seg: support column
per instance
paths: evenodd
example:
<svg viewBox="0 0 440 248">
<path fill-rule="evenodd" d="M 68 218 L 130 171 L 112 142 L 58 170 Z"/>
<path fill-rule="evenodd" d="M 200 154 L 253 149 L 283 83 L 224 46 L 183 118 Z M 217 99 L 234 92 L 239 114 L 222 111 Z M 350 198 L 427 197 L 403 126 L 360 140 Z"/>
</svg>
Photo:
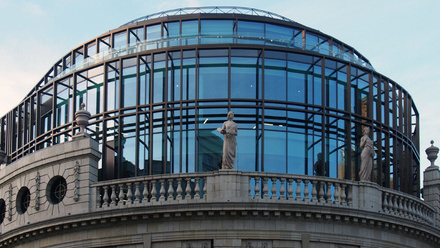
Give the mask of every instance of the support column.
<svg viewBox="0 0 440 248">
<path fill-rule="evenodd" d="M 437 157 L 439 151 L 438 147 L 433 146 L 434 142 L 435 141 L 431 141 L 431 146 L 425 150 L 428 158 L 431 163 L 429 167 L 425 169 L 424 173 L 423 188 L 423 195 L 424 201 L 434 207 L 436 211 L 436 218 L 437 222 L 436 225 L 440 227 L 440 173 L 439 166 L 436 166 L 434 163 Z"/>
</svg>

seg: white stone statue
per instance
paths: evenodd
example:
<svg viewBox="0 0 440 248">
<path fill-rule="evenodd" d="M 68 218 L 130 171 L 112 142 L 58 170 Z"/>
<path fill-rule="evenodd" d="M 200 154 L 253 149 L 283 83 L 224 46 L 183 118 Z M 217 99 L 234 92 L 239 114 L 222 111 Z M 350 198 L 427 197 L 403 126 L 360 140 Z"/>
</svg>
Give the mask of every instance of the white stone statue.
<svg viewBox="0 0 440 248">
<path fill-rule="evenodd" d="M 362 148 L 361 159 L 361 166 L 360 170 L 359 175 L 361 181 L 371 181 L 371 175 L 373 167 L 373 158 L 375 154 L 373 145 L 373 141 L 369 138 L 370 128 L 365 126 L 364 130 L 364 134 L 360 142 L 360 147 Z"/>
<path fill-rule="evenodd" d="M 238 134 L 237 128 L 237 124 L 233 121 L 234 116 L 234 112 L 230 111 L 229 111 L 227 115 L 227 121 L 222 124 L 224 125 L 220 128 L 217 128 L 217 131 L 224 135 L 223 151 L 222 162 L 222 169 L 233 169 L 234 165 L 234 161 L 236 156 L 236 145 L 237 147 L 236 137 Z"/>
</svg>

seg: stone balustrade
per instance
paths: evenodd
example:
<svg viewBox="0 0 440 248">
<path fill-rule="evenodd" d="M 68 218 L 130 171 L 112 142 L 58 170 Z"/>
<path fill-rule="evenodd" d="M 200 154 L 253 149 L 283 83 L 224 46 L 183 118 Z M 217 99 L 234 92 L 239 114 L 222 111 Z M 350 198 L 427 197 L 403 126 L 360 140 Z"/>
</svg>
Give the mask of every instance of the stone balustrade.
<svg viewBox="0 0 440 248">
<path fill-rule="evenodd" d="M 91 185 L 92 195 L 97 197 L 91 201 L 96 202 L 95 211 L 142 206 L 182 204 L 189 203 L 223 203 L 227 202 L 244 203 L 280 203 L 310 205 L 326 207 L 335 207 L 372 212 L 403 218 L 431 225 L 435 224 L 436 214 L 433 208 L 418 198 L 396 191 L 381 187 L 374 183 L 366 182 L 359 182 L 323 177 L 261 172 L 245 172 L 233 170 L 222 170 L 213 172 L 178 174 L 157 175 L 134 178 L 120 179 L 95 183 Z"/>
<path fill-rule="evenodd" d="M 185 203 L 201 201 L 205 201 L 206 195 L 205 181 L 208 173 L 188 173 L 186 174 L 175 174 L 151 176 L 142 177 L 100 182 L 93 185 L 92 188 L 95 192 L 96 198 L 96 209 L 116 208 L 143 205 L 169 203 Z"/>
</svg>

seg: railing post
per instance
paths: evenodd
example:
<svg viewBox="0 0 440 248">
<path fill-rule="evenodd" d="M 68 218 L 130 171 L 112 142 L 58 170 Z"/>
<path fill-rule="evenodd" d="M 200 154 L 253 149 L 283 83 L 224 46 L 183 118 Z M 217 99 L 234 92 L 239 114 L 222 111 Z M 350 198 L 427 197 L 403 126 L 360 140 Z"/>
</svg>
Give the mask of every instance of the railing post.
<svg viewBox="0 0 440 248">
<path fill-rule="evenodd" d="M 278 179 L 274 177 L 273 179 L 272 177 L 272 182 L 271 195 L 271 199 L 277 199 L 276 192 L 277 194 L 276 184 L 277 180 Z"/>
<path fill-rule="evenodd" d="M 182 191 L 183 193 L 182 186 L 182 178 L 178 178 L 177 181 L 177 190 L 176 188 L 177 195 L 176 200 L 180 200 L 178 201 L 182 200 Z"/>
<path fill-rule="evenodd" d="M 255 189 L 254 187 L 255 194 L 254 198 L 257 199 L 261 199 L 260 190 L 260 177 L 255 177 Z"/>
<path fill-rule="evenodd" d="M 142 202 L 145 206 L 148 202 L 148 197 L 149 193 L 148 186 L 148 181 L 144 181 L 143 184 L 144 184 L 144 188 L 142 193 L 143 197 L 142 200 Z"/>
</svg>

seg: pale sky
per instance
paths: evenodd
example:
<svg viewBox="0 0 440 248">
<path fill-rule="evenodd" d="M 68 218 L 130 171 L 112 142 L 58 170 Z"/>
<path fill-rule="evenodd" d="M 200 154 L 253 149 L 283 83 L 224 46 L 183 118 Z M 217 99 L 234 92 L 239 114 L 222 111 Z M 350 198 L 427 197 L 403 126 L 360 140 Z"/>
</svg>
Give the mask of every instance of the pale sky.
<svg viewBox="0 0 440 248">
<path fill-rule="evenodd" d="M 128 0 L 124 1 L 106 0 L 67 0 L 63 1 L 55 0 L 26 1 L 22 0 L 0 0 L 0 93 L 0 116 L 3 116 L 20 102 L 31 90 L 55 62 L 82 43 L 136 18 L 166 10 L 187 7 L 212 6 L 237 6 L 255 8 L 276 13 L 332 36 L 353 47 L 368 59 L 378 72 L 392 79 L 408 91 L 412 97 L 420 114 L 421 132 L 420 146 L 421 168 L 422 172 L 429 164 L 424 150 L 430 145 L 430 140 L 436 140 L 435 146 L 440 146 L 440 14 L 440 0 L 371 0 L 367 1 L 341 0 L 287 0 L 267 1 L 245 0 L 238 1 L 224 0 L 220 2 L 211 0 L 186 0 L 182 1 L 172 0 L 153 1 Z"/>
</svg>

